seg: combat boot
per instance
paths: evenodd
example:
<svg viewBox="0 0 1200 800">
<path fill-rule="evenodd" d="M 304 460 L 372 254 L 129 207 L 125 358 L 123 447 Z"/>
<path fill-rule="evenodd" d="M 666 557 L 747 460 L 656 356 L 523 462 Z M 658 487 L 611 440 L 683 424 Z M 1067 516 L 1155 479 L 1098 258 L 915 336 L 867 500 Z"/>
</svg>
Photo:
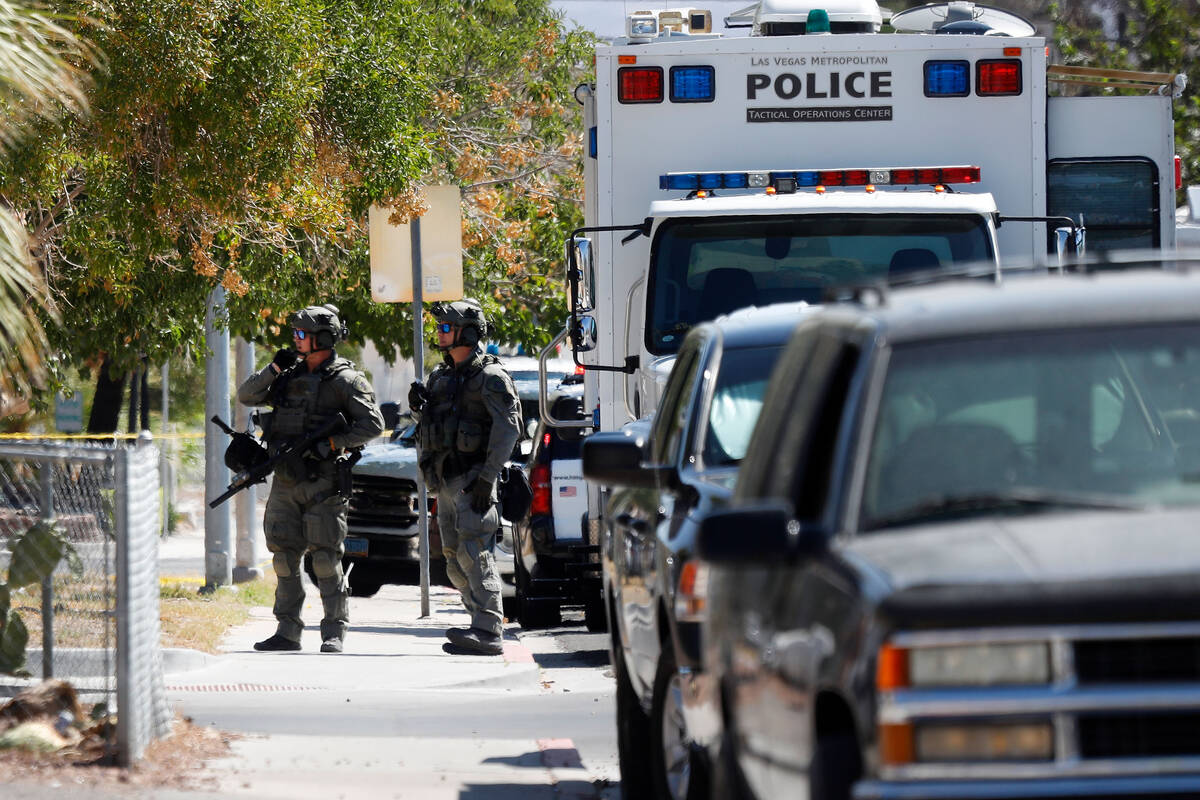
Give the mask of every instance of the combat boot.
<svg viewBox="0 0 1200 800">
<path fill-rule="evenodd" d="M 339 653 L 343 652 L 343 642 L 341 638 L 331 637 L 323 641 L 320 647 L 320 652 L 325 653 Z"/>
<path fill-rule="evenodd" d="M 254 649 L 258 651 L 297 651 L 301 650 L 301 644 L 297 641 L 291 640 L 277 633 L 267 639 L 254 643 Z"/>
<path fill-rule="evenodd" d="M 487 655 L 499 655 L 503 653 L 502 640 L 500 635 L 474 628 L 471 628 L 460 634 L 461 629 L 450 629 L 447 633 L 447 637 L 452 645 L 466 652 Z"/>
</svg>

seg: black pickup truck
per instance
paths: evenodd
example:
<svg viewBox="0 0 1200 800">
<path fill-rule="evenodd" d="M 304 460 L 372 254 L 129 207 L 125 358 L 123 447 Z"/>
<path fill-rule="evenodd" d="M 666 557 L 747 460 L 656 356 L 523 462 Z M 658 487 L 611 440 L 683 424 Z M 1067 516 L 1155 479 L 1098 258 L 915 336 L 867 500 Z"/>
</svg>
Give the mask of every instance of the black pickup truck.
<svg viewBox="0 0 1200 800">
<path fill-rule="evenodd" d="M 730 505 L 702 520 L 697 545 L 705 567 L 707 611 L 703 630 L 705 679 L 683 702 L 723 727 L 714 759 L 714 797 L 861 800 L 959 798 L 1181 798 L 1200 794 L 1200 275 L 1145 269 L 1117 273 L 1005 278 L 1003 285 L 964 281 L 870 293 L 817 310 L 800 324 L 776 370 Z"/>
</svg>

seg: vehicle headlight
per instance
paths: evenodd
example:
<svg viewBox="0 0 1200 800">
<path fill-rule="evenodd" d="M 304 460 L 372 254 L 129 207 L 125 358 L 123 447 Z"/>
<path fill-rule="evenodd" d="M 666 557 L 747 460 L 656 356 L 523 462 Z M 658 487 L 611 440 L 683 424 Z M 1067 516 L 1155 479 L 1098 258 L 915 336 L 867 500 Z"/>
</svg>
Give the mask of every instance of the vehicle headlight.
<svg viewBox="0 0 1200 800">
<path fill-rule="evenodd" d="M 903 648 L 886 644 L 879 652 L 877 671 L 877 685 L 882 690 L 931 687 L 1026 685 L 1050 683 L 1051 677 L 1049 646 L 1046 642 L 989 643 Z"/>
</svg>

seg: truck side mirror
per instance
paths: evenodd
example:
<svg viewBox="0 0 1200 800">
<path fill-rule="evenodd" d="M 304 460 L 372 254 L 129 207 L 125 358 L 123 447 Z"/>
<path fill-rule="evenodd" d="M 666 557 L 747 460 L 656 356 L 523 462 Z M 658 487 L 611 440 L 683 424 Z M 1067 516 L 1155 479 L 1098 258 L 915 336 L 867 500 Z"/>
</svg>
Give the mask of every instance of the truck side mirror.
<svg viewBox="0 0 1200 800">
<path fill-rule="evenodd" d="M 589 315 L 578 317 L 570 338 L 572 350 L 577 353 L 589 352 L 595 349 L 598 343 L 598 328 L 595 318 Z"/>
<path fill-rule="evenodd" d="M 582 314 L 593 310 L 592 298 L 595 285 L 594 258 L 591 239 L 577 237 L 568 247 L 570 251 L 567 255 L 568 301 L 570 311 L 575 314 Z"/>
<path fill-rule="evenodd" d="M 724 508 L 708 513 L 701 521 L 696 542 L 697 553 L 701 558 L 714 564 L 739 565 L 775 563 L 812 557 L 827 549 L 827 532 L 821 526 L 794 520 L 790 504 L 778 501 L 769 501 L 740 507 Z"/>
<path fill-rule="evenodd" d="M 1060 267 L 1068 261 L 1076 259 L 1084 255 L 1086 238 L 1086 229 L 1082 227 L 1073 228 L 1069 227 L 1057 227 L 1055 231 L 1056 250 L 1058 261 Z"/>
</svg>

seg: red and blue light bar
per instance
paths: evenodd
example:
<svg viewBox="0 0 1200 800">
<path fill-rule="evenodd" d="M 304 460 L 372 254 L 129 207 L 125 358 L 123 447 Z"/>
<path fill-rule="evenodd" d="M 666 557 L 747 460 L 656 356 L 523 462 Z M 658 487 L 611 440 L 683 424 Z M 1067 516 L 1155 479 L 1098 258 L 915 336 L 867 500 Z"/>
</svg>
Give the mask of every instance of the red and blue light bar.
<svg viewBox="0 0 1200 800">
<path fill-rule="evenodd" d="M 962 165 L 958 166 L 888 168 L 861 168 L 830 170 L 766 171 L 742 172 L 700 172 L 670 173 L 659 176 L 659 189 L 664 190 L 681 190 L 685 191 L 727 189 L 752 189 L 778 186 L 782 182 L 793 182 L 796 187 L 891 185 L 935 185 L 980 183 L 982 170 L 978 166 Z"/>
</svg>

